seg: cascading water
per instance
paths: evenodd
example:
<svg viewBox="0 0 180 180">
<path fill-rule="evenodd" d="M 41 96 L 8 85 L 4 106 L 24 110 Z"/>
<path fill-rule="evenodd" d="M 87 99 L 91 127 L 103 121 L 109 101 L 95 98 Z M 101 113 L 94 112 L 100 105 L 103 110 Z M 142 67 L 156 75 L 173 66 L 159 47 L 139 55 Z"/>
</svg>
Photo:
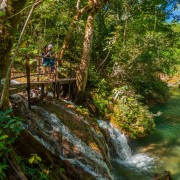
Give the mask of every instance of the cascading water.
<svg viewBox="0 0 180 180">
<path fill-rule="evenodd" d="M 95 163 L 103 168 L 108 169 L 106 165 L 102 160 L 102 156 L 96 152 L 91 149 L 77 137 L 74 135 L 72 133 L 66 126 L 64 126 L 56 115 L 48 112 L 41 107 L 35 106 L 31 107 L 41 115 L 39 116 L 43 117 L 45 123 L 46 120 L 46 127 L 47 125 L 47 124 L 52 127 L 52 131 L 53 131 L 60 134 L 62 136 L 81 153 L 87 158 L 92 159 L 90 160 L 95 161 Z M 47 134 L 47 137 L 50 133 L 52 134 L 45 126 L 45 124 L 42 124 L 40 125 L 43 132 Z M 77 162 L 80 160 L 76 160 L 68 159 L 72 162 Z M 86 170 L 90 171 L 91 168 L 87 166 L 86 169 Z M 82 163 L 78 163 L 79 165 L 83 165 Z M 51 150 L 53 149 L 52 147 Z M 94 172 L 93 174 L 95 174 Z M 98 176 L 97 174 L 96 176 Z"/>
<path fill-rule="evenodd" d="M 102 156 L 102 154 L 96 151 L 89 146 L 78 137 L 66 126 L 62 122 L 56 114 L 48 111 L 44 108 L 39 106 L 32 106 L 31 110 L 27 109 L 27 99 L 22 96 L 16 95 L 12 96 L 14 102 L 22 104 L 18 109 L 24 114 L 27 119 L 29 118 L 29 125 L 26 124 L 25 126 L 29 133 L 34 136 L 36 140 L 37 140 L 42 144 L 50 151 L 54 154 L 58 156 L 62 160 L 64 160 L 70 164 L 78 167 L 87 173 L 91 175 L 96 179 L 100 179 L 104 180 L 108 179 L 112 179 L 110 171 Z M 66 113 L 73 114 L 73 116 L 77 116 L 74 112 L 64 107 L 62 107 Z M 93 135 L 100 138 L 99 133 L 93 130 Z M 90 126 L 87 121 L 83 118 L 83 123 L 89 127 Z M 94 129 L 91 126 L 90 129 Z"/>
<path fill-rule="evenodd" d="M 128 169 L 130 168 L 139 171 L 150 171 L 152 167 L 154 164 L 154 158 L 147 156 L 149 155 L 143 154 L 133 154 L 127 142 L 127 139 L 124 134 L 119 131 L 118 129 L 113 127 L 112 124 L 106 122 L 101 120 L 98 120 L 99 125 L 105 132 L 109 134 L 109 142 L 113 150 L 111 154 L 113 162 L 114 161 L 115 161 L 119 164 L 128 168 Z"/>
<path fill-rule="evenodd" d="M 56 113 L 51 112 L 43 106 L 32 106 L 32 110 L 27 110 L 27 100 L 23 96 L 15 95 L 12 97 L 14 101 L 19 102 L 16 104 L 21 104 L 18 108 L 20 112 L 22 112 L 26 118 L 28 123 L 26 123 L 24 127 L 42 144 L 50 151 L 61 159 L 67 161 L 74 166 L 78 167 L 96 179 L 113 179 L 109 170 L 107 163 L 101 153 L 91 148 L 87 143 L 77 136 L 61 121 L 61 117 L 57 116 Z M 141 171 L 139 172 L 149 171 L 153 165 L 154 159 L 150 157 L 145 154 L 133 154 L 127 142 L 127 139 L 124 134 L 110 124 L 102 120 L 98 120 L 99 125 L 105 132 L 107 136 L 109 141 L 108 143 L 111 150 L 111 157 L 112 163 L 114 162 L 125 169 L 125 173 L 132 169 L 132 171 Z M 101 146 L 105 147 L 106 145 L 103 135 L 99 131 L 97 132 L 94 127 L 89 124 L 89 122 L 78 115 L 73 111 L 65 106 L 57 104 L 54 101 L 51 105 L 57 105 L 57 109 L 61 108 L 61 113 L 68 113 L 70 118 L 78 119 L 78 123 L 83 123 L 83 126 L 87 126 L 89 131 L 93 134 L 95 139 L 100 142 Z M 123 179 L 118 176 L 117 180 Z M 107 156 L 108 158 L 108 151 L 106 151 Z M 122 178 L 123 176 L 121 172 Z"/>
</svg>

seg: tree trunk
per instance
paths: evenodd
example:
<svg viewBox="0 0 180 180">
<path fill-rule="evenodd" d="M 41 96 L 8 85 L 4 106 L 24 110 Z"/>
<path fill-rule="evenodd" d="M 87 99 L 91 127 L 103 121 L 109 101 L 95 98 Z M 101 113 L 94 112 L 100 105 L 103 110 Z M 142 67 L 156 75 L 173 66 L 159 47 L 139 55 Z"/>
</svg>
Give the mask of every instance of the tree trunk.
<svg viewBox="0 0 180 180">
<path fill-rule="evenodd" d="M 83 99 L 87 82 L 88 77 L 89 65 L 91 57 L 92 51 L 92 44 L 93 38 L 94 24 L 96 15 L 102 8 L 105 3 L 107 3 L 108 0 L 88 0 L 88 3 L 90 8 L 88 14 L 87 22 L 86 23 L 84 39 L 82 53 L 80 66 L 79 67 L 76 74 L 76 85 L 77 87 L 76 102 L 81 102 Z"/>
<path fill-rule="evenodd" d="M 80 10 L 78 9 L 79 5 L 77 8 L 77 14 L 73 17 L 73 21 L 72 22 L 69 30 L 65 38 L 60 52 L 59 59 L 61 60 L 63 57 L 65 52 L 68 47 L 73 33 L 76 27 L 78 21 L 82 14 L 83 14 L 88 11 L 90 7 L 88 6 L 85 7 Z"/>
<path fill-rule="evenodd" d="M 94 27 L 95 15 L 97 14 L 92 11 L 90 11 L 88 15 L 88 16 L 85 29 L 85 33 L 83 47 L 81 61 L 80 65 L 77 71 L 76 79 L 77 91 L 76 101 L 81 101 L 83 97 L 84 94 L 87 81 L 89 68 L 89 64 L 91 56 L 92 51 L 92 47 L 93 33 Z"/>
<path fill-rule="evenodd" d="M 2 10 L 3 11 L 5 12 L 5 15 L 0 17 L 0 43 L 1 41 L 0 50 L 0 92 L 3 92 L 2 91 L 4 78 L 6 77 L 6 73 L 10 63 L 10 54 L 12 47 L 15 35 L 15 31 L 19 22 L 19 15 L 13 17 L 6 20 L 7 17 L 9 17 L 14 14 L 21 10 L 24 6 L 26 2 L 26 0 L 9 0 L 7 3 L 6 0 Z M 6 97 L 4 102 L 3 109 L 6 109 L 8 106 L 9 94 L 8 90 L 4 93 L 6 93 Z M 0 4 L 1 6 L 2 4 L 1 3 L 3 2 L 2 0 Z M 0 99 L 1 97 L 1 93 L 0 94 Z"/>
</svg>

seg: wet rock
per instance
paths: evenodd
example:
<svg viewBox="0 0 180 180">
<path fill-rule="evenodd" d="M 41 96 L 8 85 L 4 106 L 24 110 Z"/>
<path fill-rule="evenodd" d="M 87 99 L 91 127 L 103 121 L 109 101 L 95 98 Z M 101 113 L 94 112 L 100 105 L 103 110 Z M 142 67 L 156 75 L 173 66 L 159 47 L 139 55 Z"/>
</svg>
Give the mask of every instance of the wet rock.
<svg viewBox="0 0 180 180">
<path fill-rule="evenodd" d="M 33 153 L 36 153 L 43 156 L 42 159 L 45 159 L 45 162 L 48 162 L 57 166 L 59 165 L 65 169 L 65 173 L 68 178 L 81 180 L 86 179 L 112 179 L 110 171 L 111 166 L 110 162 L 109 153 L 108 147 L 96 121 L 92 119 L 87 115 L 84 115 L 77 111 L 75 106 L 66 102 L 60 100 L 51 102 L 45 100 L 44 102 L 34 106 L 33 105 L 31 110 L 28 109 L 26 99 L 22 96 L 17 95 L 12 97 L 14 106 L 15 113 L 25 119 L 25 125 L 29 124 L 27 129 L 25 130 L 16 143 L 17 148 L 22 147 L 26 147 L 17 150 L 26 157 Z M 19 142 L 22 145 L 18 145 Z"/>
<path fill-rule="evenodd" d="M 165 171 L 161 174 L 155 174 L 153 180 L 172 180 L 171 177 L 170 171 Z"/>
</svg>

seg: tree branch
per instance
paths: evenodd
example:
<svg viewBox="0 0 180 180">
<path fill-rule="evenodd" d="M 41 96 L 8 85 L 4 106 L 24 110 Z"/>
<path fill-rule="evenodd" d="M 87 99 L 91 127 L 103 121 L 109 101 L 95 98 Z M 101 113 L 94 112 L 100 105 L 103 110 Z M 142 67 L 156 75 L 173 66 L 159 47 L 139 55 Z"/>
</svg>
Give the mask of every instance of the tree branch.
<svg viewBox="0 0 180 180">
<path fill-rule="evenodd" d="M 111 51 L 109 49 L 108 52 L 105 58 L 102 62 L 97 69 L 98 70 L 105 62 L 108 58 Z"/>
<path fill-rule="evenodd" d="M 80 8 L 80 4 L 81 0 L 77 0 L 77 5 L 76 6 L 78 12 Z"/>
<path fill-rule="evenodd" d="M 3 19 L 5 20 L 9 19 L 19 14 L 25 10 L 26 9 L 32 6 L 33 5 L 28 5 L 30 6 L 27 6 L 15 14 L 11 16 L 6 18 L 7 19 Z M 42 0 L 38 1 L 36 4 L 35 2 L 35 6 L 39 5 L 41 2 L 42 4 Z"/>
</svg>

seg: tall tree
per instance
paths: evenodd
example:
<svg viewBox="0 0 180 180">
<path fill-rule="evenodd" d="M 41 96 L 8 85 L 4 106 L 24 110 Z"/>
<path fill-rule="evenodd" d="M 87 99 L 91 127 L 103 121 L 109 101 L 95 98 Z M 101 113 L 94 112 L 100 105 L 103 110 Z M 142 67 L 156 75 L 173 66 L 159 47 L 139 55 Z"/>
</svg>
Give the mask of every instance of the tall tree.
<svg viewBox="0 0 180 180">
<path fill-rule="evenodd" d="M 88 13 L 87 21 L 86 23 L 84 39 L 82 52 L 81 61 L 80 65 L 77 71 L 76 80 L 77 90 L 76 101 L 80 101 L 82 100 L 84 95 L 88 77 L 89 65 L 90 60 L 91 58 L 92 48 L 93 34 L 94 28 L 95 18 L 98 12 L 102 9 L 103 5 L 108 1 L 106 0 L 101 0 L 103 1 L 97 0 L 89 0 L 88 3 L 91 8 Z"/>
</svg>

